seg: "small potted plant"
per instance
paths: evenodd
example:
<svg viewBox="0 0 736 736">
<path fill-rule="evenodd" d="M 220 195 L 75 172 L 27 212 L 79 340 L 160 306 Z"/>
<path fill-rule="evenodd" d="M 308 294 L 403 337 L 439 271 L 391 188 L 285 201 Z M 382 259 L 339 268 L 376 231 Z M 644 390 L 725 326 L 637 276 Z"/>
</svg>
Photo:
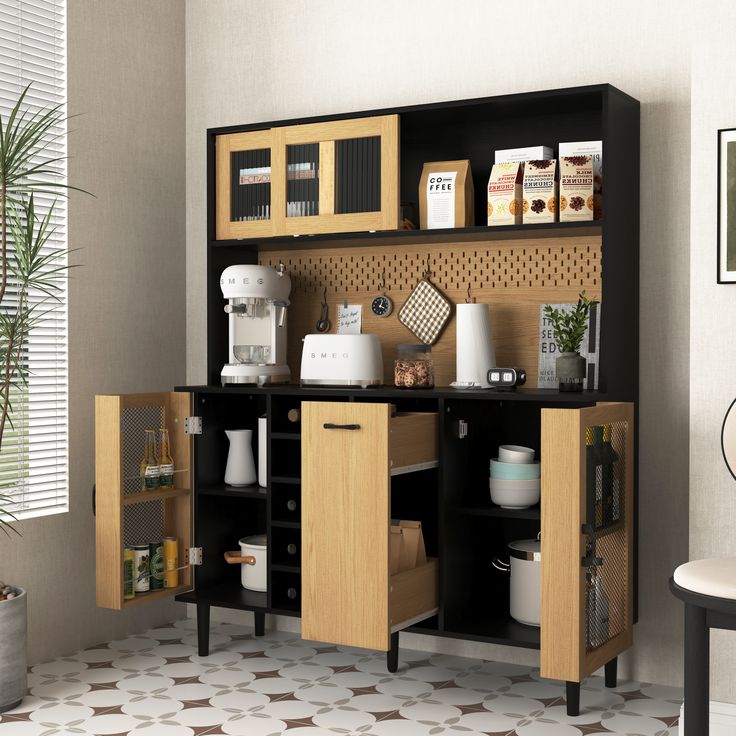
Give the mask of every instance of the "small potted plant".
<svg viewBox="0 0 736 736">
<path fill-rule="evenodd" d="M 552 327 L 555 343 L 560 353 L 556 360 L 556 374 L 560 391 L 582 391 L 586 374 L 586 360 L 578 353 L 588 324 L 588 319 L 592 305 L 597 303 L 597 299 L 587 297 L 584 291 L 579 294 L 578 302 L 571 311 L 547 305 L 544 308 L 544 313 Z"/>
</svg>

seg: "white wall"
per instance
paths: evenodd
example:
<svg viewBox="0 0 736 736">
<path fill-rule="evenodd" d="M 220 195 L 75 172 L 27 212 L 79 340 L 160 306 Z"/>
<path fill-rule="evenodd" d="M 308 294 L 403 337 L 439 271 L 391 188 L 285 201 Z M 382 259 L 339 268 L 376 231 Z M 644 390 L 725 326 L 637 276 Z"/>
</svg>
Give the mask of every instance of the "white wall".
<svg viewBox="0 0 736 736">
<path fill-rule="evenodd" d="M 451 3 L 435 0 L 309 0 L 188 0 L 186 22 L 187 158 L 187 381 L 205 381 L 205 256 L 206 230 L 205 131 L 208 127 L 602 82 L 610 82 L 642 101 L 641 146 L 642 225 L 641 234 L 640 616 L 635 645 L 621 670 L 643 680 L 677 684 L 681 679 L 681 610 L 667 591 L 667 580 L 675 565 L 687 558 L 689 281 L 688 232 L 690 114 L 689 17 L 672 6 L 623 0 L 606 3 L 560 4 L 531 0 L 520 4 L 467 0 Z M 526 652 L 496 649 L 494 657 L 527 658 Z"/>
<path fill-rule="evenodd" d="M 736 343 L 733 338 L 736 327 L 736 285 L 717 285 L 716 280 L 717 197 L 717 129 L 736 127 L 736 81 L 733 70 L 733 32 L 736 10 L 731 2 L 714 3 L 710 15 L 716 22 L 697 24 L 693 49 L 692 78 L 691 240 L 690 337 L 690 555 L 692 559 L 716 556 L 736 556 L 736 484 L 723 462 L 720 445 L 720 432 L 725 412 L 736 396 Z M 736 703 L 736 636 L 735 632 L 713 631 L 711 635 L 711 698 Z"/>
<path fill-rule="evenodd" d="M 94 394 L 167 389 L 184 379 L 185 350 L 184 293 L 184 7 L 178 0 L 125 0 L 70 0 L 68 6 L 68 78 L 69 113 L 83 115 L 70 122 L 69 181 L 95 194 L 96 198 L 72 194 L 69 209 L 69 244 L 77 251 L 69 299 L 70 513 L 20 522 L 23 538 L 8 540 L 0 534 L 0 576 L 29 590 L 29 660 L 37 662 L 168 621 L 184 613 L 183 605 L 171 603 L 140 606 L 124 614 L 95 608 L 95 537 L 90 495 L 94 479 Z"/>
</svg>

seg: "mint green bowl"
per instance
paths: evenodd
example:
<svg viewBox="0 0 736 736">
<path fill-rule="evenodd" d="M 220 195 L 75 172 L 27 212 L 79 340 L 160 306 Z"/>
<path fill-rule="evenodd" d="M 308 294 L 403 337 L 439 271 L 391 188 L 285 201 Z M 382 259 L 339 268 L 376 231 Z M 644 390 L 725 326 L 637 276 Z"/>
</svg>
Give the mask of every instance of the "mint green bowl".
<svg viewBox="0 0 736 736">
<path fill-rule="evenodd" d="M 506 463 L 502 462 L 497 459 L 490 459 L 490 477 L 505 480 L 531 480 L 540 478 L 541 473 L 539 462 L 531 463 Z"/>
</svg>

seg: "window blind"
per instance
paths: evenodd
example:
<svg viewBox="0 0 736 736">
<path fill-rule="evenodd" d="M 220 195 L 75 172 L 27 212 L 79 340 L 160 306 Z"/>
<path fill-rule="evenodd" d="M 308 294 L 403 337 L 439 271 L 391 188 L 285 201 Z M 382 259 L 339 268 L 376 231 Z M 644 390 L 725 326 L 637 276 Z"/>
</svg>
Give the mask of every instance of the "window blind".
<svg viewBox="0 0 736 736">
<path fill-rule="evenodd" d="M 65 279 L 59 279 L 59 301 L 44 301 L 43 318 L 33 329 L 23 353 L 23 359 L 29 371 L 28 386 L 12 391 L 12 426 L 6 424 L 0 455 L 0 494 L 11 497 L 12 503 L 3 505 L 19 519 L 68 511 L 68 473 L 67 292 Z M 0 0 L 0 113 L 5 121 L 24 87 L 32 83 L 23 105 L 30 113 L 66 102 L 66 13 L 65 0 Z M 52 222 L 55 230 L 44 248 L 65 252 L 67 247 L 67 211 L 65 198 L 36 193 L 34 199 L 37 215 L 44 218 L 55 200 Z M 66 157 L 66 124 L 62 122 L 49 133 L 54 139 L 42 155 L 46 158 Z M 66 181 L 66 162 L 62 161 L 52 165 L 58 181 Z M 18 292 L 9 282 L 3 304 L 11 308 Z M 31 292 L 29 300 L 42 300 L 44 295 Z"/>
</svg>

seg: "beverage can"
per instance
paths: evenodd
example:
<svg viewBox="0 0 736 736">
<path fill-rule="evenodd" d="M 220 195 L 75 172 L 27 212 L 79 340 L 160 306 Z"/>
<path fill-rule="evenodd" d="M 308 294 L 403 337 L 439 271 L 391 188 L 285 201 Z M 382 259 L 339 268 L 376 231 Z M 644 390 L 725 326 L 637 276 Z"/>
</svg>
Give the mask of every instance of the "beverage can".
<svg viewBox="0 0 736 736">
<path fill-rule="evenodd" d="M 177 587 L 179 583 L 178 566 L 178 541 L 176 537 L 166 537 L 162 540 L 163 548 L 164 570 L 164 578 L 163 583 L 165 588 L 173 588 Z"/>
<path fill-rule="evenodd" d="M 134 577 L 135 557 L 134 550 L 130 547 L 125 547 L 124 552 L 124 598 L 126 601 L 135 597 Z"/>
<path fill-rule="evenodd" d="M 164 565 L 163 542 L 159 541 L 157 542 L 150 542 L 149 547 L 150 585 L 150 590 L 156 590 L 163 589 Z"/>
<path fill-rule="evenodd" d="M 134 590 L 136 595 L 147 593 L 150 589 L 150 584 L 149 545 L 137 545 L 133 547 L 134 557 Z"/>
</svg>

